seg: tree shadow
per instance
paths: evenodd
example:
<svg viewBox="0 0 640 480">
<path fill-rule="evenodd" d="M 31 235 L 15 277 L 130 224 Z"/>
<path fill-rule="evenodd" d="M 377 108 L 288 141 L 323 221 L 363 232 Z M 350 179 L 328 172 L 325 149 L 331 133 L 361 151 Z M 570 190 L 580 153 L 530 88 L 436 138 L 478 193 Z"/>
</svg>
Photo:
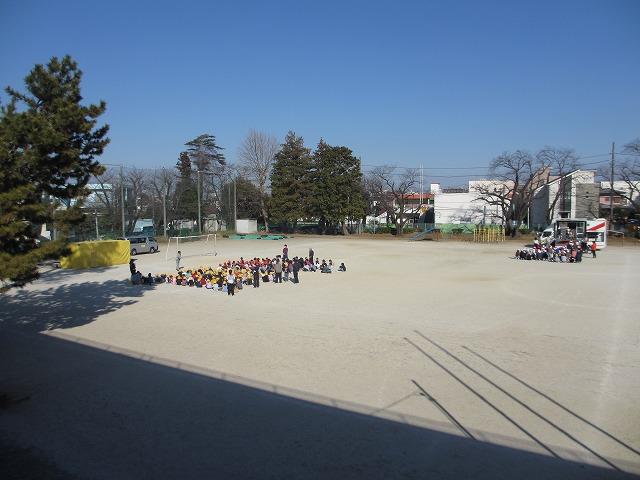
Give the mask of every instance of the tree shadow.
<svg viewBox="0 0 640 480">
<path fill-rule="evenodd" d="M 311 393 L 303 400 L 281 393 L 287 390 L 273 385 L 249 386 L 240 379 L 173 362 L 101 349 L 47 335 L 34 335 L 0 330 L 0 348 L 7 360 L 0 365 L 0 380 L 12 384 L 31 399 L 9 407 L 0 418 L 0 430 L 20 446 L 37 449 L 58 467 L 81 478 L 256 479 L 379 479 L 383 478 L 492 479 L 613 479 L 634 477 L 608 469 L 510 447 L 506 447 L 375 416 L 336 408 L 340 400 L 314 399 Z"/>
<path fill-rule="evenodd" d="M 132 304 L 146 292 L 154 287 L 154 285 L 132 285 L 128 280 L 108 280 L 101 282 L 90 282 L 67 284 L 40 290 L 32 290 L 24 289 L 15 291 L 5 295 L 0 295 L 0 324 L 7 327 L 13 327 L 33 333 L 56 329 L 64 329 L 78 327 L 91 322 L 101 316 Z"/>
<path fill-rule="evenodd" d="M 85 272 L 91 272 L 92 274 L 99 273 L 97 274 L 104 273 L 119 266 L 110 266 L 96 267 L 89 269 L 76 269 L 56 268 L 48 266 L 43 266 L 40 270 L 40 274 L 37 282 L 38 284 L 49 283 L 57 283 L 73 277 L 80 275 Z"/>
</svg>

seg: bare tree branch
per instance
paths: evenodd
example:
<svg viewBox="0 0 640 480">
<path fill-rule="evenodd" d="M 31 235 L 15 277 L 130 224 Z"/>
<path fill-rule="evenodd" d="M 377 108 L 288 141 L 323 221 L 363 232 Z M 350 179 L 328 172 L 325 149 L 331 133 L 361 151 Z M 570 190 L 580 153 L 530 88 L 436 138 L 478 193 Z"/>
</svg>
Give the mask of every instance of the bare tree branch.
<svg viewBox="0 0 640 480">
<path fill-rule="evenodd" d="M 275 157 L 279 149 L 279 146 L 276 138 L 251 129 L 241 146 L 239 152 L 239 169 L 242 174 L 253 182 L 259 191 L 260 196 L 259 200 L 261 212 L 264 220 L 266 233 L 268 231 L 268 214 L 266 206 L 266 199 L 268 184 Z"/>
<path fill-rule="evenodd" d="M 415 193 L 414 188 L 418 182 L 418 169 L 406 169 L 402 172 L 395 166 L 385 165 L 374 169 L 369 174 L 366 185 L 374 199 L 382 206 L 386 209 L 388 217 L 392 220 L 396 227 L 396 231 L 397 235 L 402 235 L 404 227 L 408 219 L 408 214 L 415 213 L 419 207 L 414 208 L 408 208 L 410 194 Z"/>
<path fill-rule="evenodd" d="M 478 200 L 492 206 L 497 206 L 501 209 L 506 231 L 514 236 L 519 226 L 527 215 L 532 202 L 535 190 L 549 182 L 550 168 L 545 158 L 534 157 L 527 152 L 520 150 L 512 152 L 506 152 L 498 156 L 491 162 L 489 170 L 490 175 L 493 180 L 485 182 L 476 182 L 473 189 L 478 195 Z"/>
</svg>

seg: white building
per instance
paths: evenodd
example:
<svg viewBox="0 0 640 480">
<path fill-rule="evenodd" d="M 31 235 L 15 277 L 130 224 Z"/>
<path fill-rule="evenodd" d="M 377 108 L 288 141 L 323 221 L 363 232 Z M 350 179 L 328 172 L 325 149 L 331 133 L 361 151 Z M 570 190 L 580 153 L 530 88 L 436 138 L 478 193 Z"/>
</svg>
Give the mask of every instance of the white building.
<svg viewBox="0 0 640 480">
<path fill-rule="evenodd" d="M 503 188 L 503 184 L 494 180 L 476 180 L 468 182 L 468 188 L 460 189 L 442 189 L 439 184 L 431 184 L 430 190 L 434 197 L 435 224 L 459 224 L 464 223 L 487 224 L 502 224 L 502 212 L 499 206 L 488 205 L 482 200 L 478 188 L 487 187 Z"/>
<path fill-rule="evenodd" d="M 561 177 L 550 177 L 549 182 L 535 190 L 530 211 L 530 222 L 533 228 L 544 228 L 551 220 L 559 218 L 597 218 L 599 214 L 599 185 L 595 183 L 595 171 L 578 169 Z"/>
</svg>

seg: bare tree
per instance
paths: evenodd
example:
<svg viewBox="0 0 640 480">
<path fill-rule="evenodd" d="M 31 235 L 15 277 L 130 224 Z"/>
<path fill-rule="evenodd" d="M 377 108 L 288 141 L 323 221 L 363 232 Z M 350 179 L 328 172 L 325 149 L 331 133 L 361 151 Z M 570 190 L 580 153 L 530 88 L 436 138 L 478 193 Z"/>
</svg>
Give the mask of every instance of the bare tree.
<svg viewBox="0 0 640 480">
<path fill-rule="evenodd" d="M 573 149 L 563 149 L 551 147 L 545 147 L 536 154 L 537 163 L 539 167 L 549 167 L 551 175 L 555 176 L 558 181 L 558 190 L 551 196 L 546 212 L 546 223 L 552 222 L 554 212 L 559 201 L 561 210 L 565 210 L 564 204 L 566 197 L 566 188 L 570 184 L 568 174 L 579 168 L 578 158 Z M 549 181 L 552 180 L 550 176 Z"/>
<path fill-rule="evenodd" d="M 543 159 L 534 157 L 526 151 L 518 150 L 514 152 L 506 152 L 498 156 L 491 162 L 489 170 L 490 175 L 493 180 L 485 182 L 477 182 L 473 187 L 478 196 L 478 200 L 490 206 L 498 207 L 507 233 L 515 236 L 520 225 L 528 213 L 536 189 L 548 183 L 550 169 Z"/>
<path fill-rule="evenodd" d="M 635 212 L 640 212 L 640 138 L 624 146 L 624 153 L 633 157 L 626 160 L 621 163 L 617 173 L 620 179 L 624 182 L 626 187 L 624 192 L 621 192 L 624 198 L 629 201 Z"/>
<path fill-rule="evenodd" d="M 176 181 L 176 176 L 173 170 L 168 170 L 163 168 L 153 172 L 149 180 L 150 191 L 156 201 L 161 204 L 168 205 L 167 224 L 174 219 L 172 213 L 175 200 L 174 189 Z M 162 227 L 165 228 L 163 217 Z"/>
<path fill-rule="evenodd" d="M 120 181 L 119 177 L 113 170 L 108 169 L 101 175 L 96 175 L 94 178 L 96 183 L 100 188 L 95 190 L 94 193 L 96 199 L 99 204 L 101 204 L 105 212 L 111 220 L 112 224 L 115 225 L 119 224 L 118 217 L 119 196 L 117 192 L 119 191 Z"/>
<path fill-rule="evenodd" d="M 376 168 L 370 172 L 367 182 L 367 187 L 372 196 L 382 207 L 386 209 L 388 217 L 395 225 L 396 229 L 396 234 L 401 236 L 403 233 L 403 229 L 408 219 L 408 215 L 416 212 L 409 205 L 409 195 L 415 192 L 414 187 L 418 184 L 418 169 L 405 169 L 401 172 L 397 166 L 382 166 Z"/>
<path fill-rule="evenodd" d="M 255 130 L 251 130 L 243 141 L 239 151 L 239 170 L 249 179 L 254 183 L 258 190 L 260 209 L 265 225 L 265 230 L 268 234 L 268 212 L 266 206 L 266 202 L 268 183 L 275 157 L 279 149 L 279 146 L 276 138 Z"/>
<path fill-rule="evenodd" d="M 125 183 L 127 190 L 127 197 L 125 204 L 127 217 L 126 224 L 127 222 L 126 232 L 132 232 L 138 219 L 140 218 L 140 213 L 149 205 L 148 186 L 147 174 L 144 170 L 133 167 L 125 170 Z"/>
</svg>

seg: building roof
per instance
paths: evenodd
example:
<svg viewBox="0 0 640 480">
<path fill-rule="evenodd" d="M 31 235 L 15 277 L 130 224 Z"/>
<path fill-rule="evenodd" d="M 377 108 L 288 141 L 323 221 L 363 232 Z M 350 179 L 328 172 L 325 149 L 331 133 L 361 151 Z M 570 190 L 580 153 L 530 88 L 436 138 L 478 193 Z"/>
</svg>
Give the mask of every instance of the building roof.
<svg viewBox="0 0 640 480">
<path fill-rule="evenodd" d="M 421 197 L 419 193 L 413 193 L 409 194 L 405 194 L 404 197 L 405 199 L 414 200 L 420 200 Z M 422 195 L 422 199 L 424 200 L 429 199 L 433 197 L 433 194 L 424 192 Z"/>
<path fill-rule="evenodd" d="M 619 190 L 615 190 L 614 188 L 613 192 L 610 188 L 601 188 L 600 192 L 600 196 L 606 196 L 611 195 L 612 191 L 614 196 L 615 195 L 621 196 L 625 194 L 626 193 Z"/>
</svg>

